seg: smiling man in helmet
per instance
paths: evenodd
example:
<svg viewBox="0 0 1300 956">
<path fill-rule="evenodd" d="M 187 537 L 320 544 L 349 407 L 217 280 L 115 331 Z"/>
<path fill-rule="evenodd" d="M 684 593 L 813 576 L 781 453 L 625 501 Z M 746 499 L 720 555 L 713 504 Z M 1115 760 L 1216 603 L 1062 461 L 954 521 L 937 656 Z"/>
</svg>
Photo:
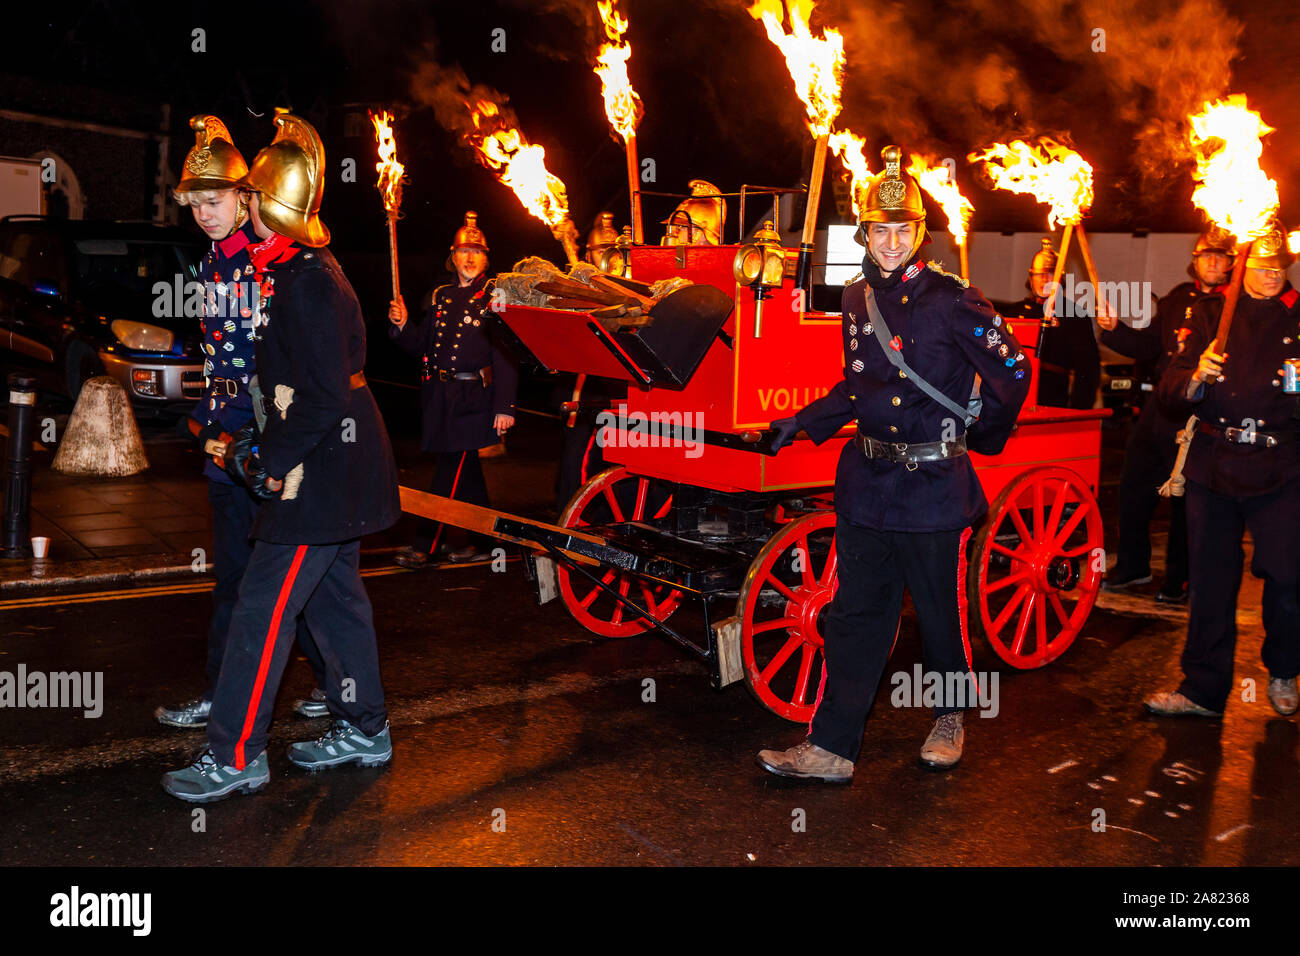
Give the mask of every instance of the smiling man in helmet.
<svg viewBox="0 0 1300 956">
<path fill-rule="evenodd" d="M 311 771 L 351 762 L 374 767 L 388 762 L 392 755 L 370 603 L 359 575 L 359 537 L 391 527 L 400 515 L 395 464 L 384 424 L 364 379 L 365 331 L 361 310 L 353 290 L 327 247 L 329 232 L 318 216 L 326 167 L 323 146 L 312 126 L 286 111 L 276 110 L 276 140 L 259 154 L 241 183 L 252 192 L 250 213 L 258 240 L 249 250 L 260 297 L 251 320 L 256 342 L 258 381 L 252 392 L 260 430 L 245 426 L 227 448 L 226 465 L 262 501 L 251 533 L 256 543 L 241 585 L 208 725 L 208 749 L 190 766 L 163 776 L 165 791 L 188 802 L 206 802 L 263 788 L 270 779 L 266 748 L 274 699 L 292 644 L 295 618 L 303 614 L 327 661 L 326 698 L 334 720 L 324 737 L 290 746 L 289 760 Z"/>
<path fill-rule="evenodd" d="M 844 380 L 792 418 L 774 422 L 773 449 L 785 446 L 801 428 L 816 443 L 824 442 L 856 418 L 857 434 L 841 453 L 835 484 L 838 589 L 826 615 L 824 692 L 818 702 L 807 739 L 787 751 L 762 750 L 758 762 L 772 774 L 834 782 L 850 782 L 862 744 L 863 729 L 897 633 L 904 590 L 910 591 L 917 614 L 927 671 L 943 673 L 945 688 L 973 679 L 965 615 L 965 551 L 971 527 L 987 511 L 987 502 L 966 452 L 968 443 L 981 453 L 996 454 L 1007 440 L 1030 385 L 1030 366 L 1017 342 L 981 292 L 923 260 L 924 212 L 919 184 L 902 169 L 902 150 L 892 145 L 883 151 L 885 170 L 872 180 L 860 202 L 860 233 L 867 246 L 862 279 L 847 288 L 843 295 Z M 919 759 L 929 769 L 949 769 L 961 759 L 964 739 L 962 709 L 967 700 L 941 699 Z M 968 408 L 976 375 L 983 377 L 977 430 L 968 429 Z"/>
<path fill-rule="evenodd" d="M 254 417 L 248 384 L 256 369 L 251 323 L 255 285 L 248 248 L 258 241 L 248 214 L 248 191 L 239 185 L 249 169 L 224 124 L 217 116 L 201 114 L 190 119 L 196 142 L 184 159 L 183 172 L 174 195 L 179 204 L 190 206 L 196 223 L 213 243 L 198 268 L 205 287 L 204 315 L 200 323 L 203 338 L 205 385 L 201 398 L 181 424 L 205 451 L 204 466 L 213 525 L 213 565 L 216 578 L 208 637 L 205 690 L 201 696 L 173 706 L 158 706 L 154 716 L 163 725 L 192 730 L 206 725 L 225 650 L 230 621 L 245 568 L 252 553 L 249 537 L 259 503 L 242 483 L 234 483 L 211 454 Z M 296 713 L 316 718 L 327 713 L 321 686 L 325 678 L 325 666 L 306 626 L 299 622 L 298 642 L 317 679 L 312 699 L 295 702 Z"/>
</svg>

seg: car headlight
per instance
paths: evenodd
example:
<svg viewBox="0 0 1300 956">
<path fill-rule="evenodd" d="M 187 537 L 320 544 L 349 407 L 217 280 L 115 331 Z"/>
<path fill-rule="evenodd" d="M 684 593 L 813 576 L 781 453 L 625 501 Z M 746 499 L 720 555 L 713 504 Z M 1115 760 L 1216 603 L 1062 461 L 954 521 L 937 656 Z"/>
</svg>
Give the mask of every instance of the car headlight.
<svg viewBox="0 0 1300 956">
<path fill-rule="evenodd" d="M 110 326 L 112 332 L 122 345 L 131 350 L 166 352 L 171 351 L 175 342 L 175 333 L 155 325 L 123 320 L 114 320 Z"/>
</svg>

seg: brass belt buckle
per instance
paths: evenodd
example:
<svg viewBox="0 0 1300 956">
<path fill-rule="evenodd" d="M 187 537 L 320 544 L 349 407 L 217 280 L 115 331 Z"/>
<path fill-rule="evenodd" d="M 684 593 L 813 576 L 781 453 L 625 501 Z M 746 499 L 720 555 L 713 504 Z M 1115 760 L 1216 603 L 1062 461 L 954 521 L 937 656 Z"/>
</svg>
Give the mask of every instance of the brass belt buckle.
<svg viewBox="0 0 1300 956">
<path fill-rule="evenodd" d="M 912 472 L 916 471 L 919 466 L 918 462 L 913 460 L 914 461 L 908 461 L 904 464 L 907 471 Z"/>
</svg>

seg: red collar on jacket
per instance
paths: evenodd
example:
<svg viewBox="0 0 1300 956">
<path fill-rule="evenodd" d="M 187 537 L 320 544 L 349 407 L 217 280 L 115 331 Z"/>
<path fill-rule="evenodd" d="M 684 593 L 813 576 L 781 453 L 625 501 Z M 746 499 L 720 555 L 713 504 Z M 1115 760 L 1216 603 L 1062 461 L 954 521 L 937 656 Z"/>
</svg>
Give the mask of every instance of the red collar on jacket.
<svg viewBox="0 0 1300 956">
<path fill-rule="evenodd" d="M 274 233 L 270 237 L 256 244 L 248 247 L 250 258 L 256 274 L 260 276 L 269 264 L 286 262 L 293 257 L 299 249 L 292 238 Z"/>
</svg>

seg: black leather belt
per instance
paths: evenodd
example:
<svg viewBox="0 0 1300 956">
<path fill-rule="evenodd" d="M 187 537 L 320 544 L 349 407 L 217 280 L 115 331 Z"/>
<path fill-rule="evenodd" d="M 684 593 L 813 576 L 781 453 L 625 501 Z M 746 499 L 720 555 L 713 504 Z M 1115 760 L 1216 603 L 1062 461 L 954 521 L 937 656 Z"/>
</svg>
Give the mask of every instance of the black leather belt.
<svg viewBox="0 0 1300 956">
<path fill-rule="evenodd" d="M 1197 431 L 1225 439 L 1230 442 L 1240 444 L 1251 444 L 1259 447 L 1272 448 L 1295 440 L 1296 436 L 1294 432 L 1268 432 L 1232 426 L 1220 426 L 1198 420 Z"/>
<path fill-rule="evenodd" d="M 490 365 L 476 371 L 459 371 L 430 368 L 430 377 L 444 382 L 451 381 L 474 381 L 481 380 L 485 387 L 492 383 L 492 370 Z"/>
<path fill-rule="evenodd" d="M 854 438 L 857 445 L 867 459 L 880 459 L 906 463 L 914 468 L 916 463 L 927 461 L 937 461 L 958 457 L 967 453 L 965 434 L 950 442 L 907 443 L 893 442 L 884 442 L 858 431 Z"/>
</svg>

